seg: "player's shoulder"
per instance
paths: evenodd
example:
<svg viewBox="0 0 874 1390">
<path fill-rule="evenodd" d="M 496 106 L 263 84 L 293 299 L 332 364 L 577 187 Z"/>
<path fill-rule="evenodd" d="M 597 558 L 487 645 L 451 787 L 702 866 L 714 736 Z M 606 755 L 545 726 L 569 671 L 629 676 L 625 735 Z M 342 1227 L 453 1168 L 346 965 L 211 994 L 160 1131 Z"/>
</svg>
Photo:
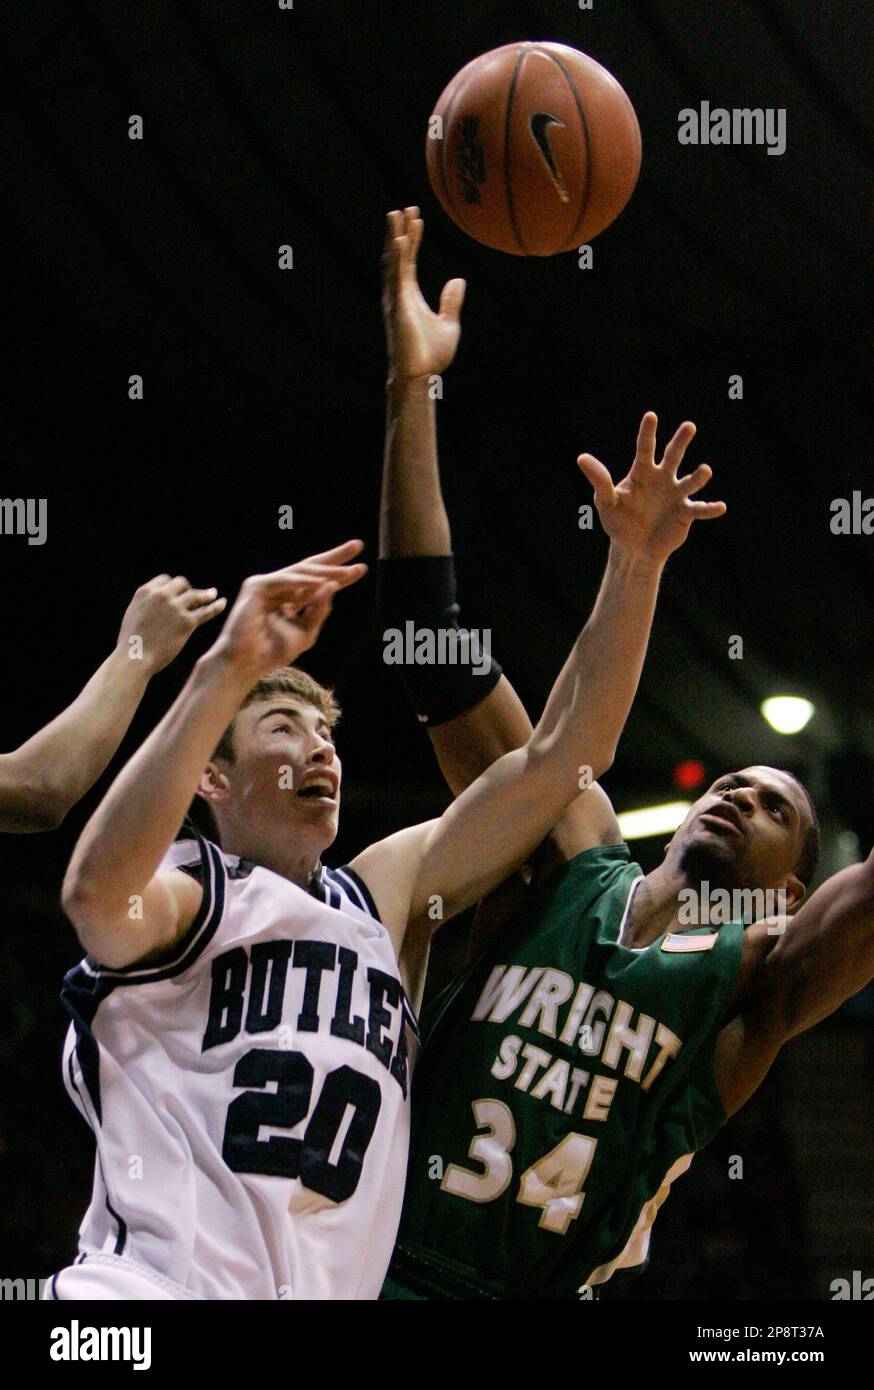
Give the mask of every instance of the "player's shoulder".
<svg viewBox="0 0 874 1390">
<path fill-rule="evenodd" d="M 259 866 L 236 855 L 227 853 L 217 843 L 196 832 L 178 838 L 169 848 L 161 861 L 160 871 L 179 870 L 202 882 L 218 873 L 232 881 L 247 877 Z"/>
<path fill-rule="evenodd" d="M 347 911 L 352 910 L 354 916 L 359 913 L 381 924 L 378 907 L 367 883 L 361 874 L 350 864 L 338 867 L 320 866 L 310 886 L 309 894 L 328 906 Z"/>
<path fill-rule="evenodd" d="M 222 921 L 226 902 L 227 873 L 218 846 L 198 835 L 175 841 L 165 853 L 149 889 L 152 907 L 159 903 L 163 914 L 174 927 L 164 933 L 166 939 L 126 963 L 107 964 L 105 960 L 87 956 L 80 969 L 95 976 L 97 990 L 105 992 L 120 985 L 152 984 L 176 977 L 191 968 L 202 956 L 216 936 Z"/>
<path fill-rule="evenodd" d="M 219 845 L 196 832 L 173 843 L 162 861 L 161 870 L 167 872 L 180 872 L 196 880 L 206 889 L 210 886 L 214 892 L 221 882 L 225 896 L 245 889 L 246 881 L 253 877 L 268 878 L 274 891 L 305 894 L 301 902 L 312 899 L 329 907 L 366 916 L 379 922 L 380 916 L 375 900 L 362 874 L 351 864 L 334 867 L 319 865 L 308 887 L 304 889 L 255 862 L 223 850 Z"/>
</svg>

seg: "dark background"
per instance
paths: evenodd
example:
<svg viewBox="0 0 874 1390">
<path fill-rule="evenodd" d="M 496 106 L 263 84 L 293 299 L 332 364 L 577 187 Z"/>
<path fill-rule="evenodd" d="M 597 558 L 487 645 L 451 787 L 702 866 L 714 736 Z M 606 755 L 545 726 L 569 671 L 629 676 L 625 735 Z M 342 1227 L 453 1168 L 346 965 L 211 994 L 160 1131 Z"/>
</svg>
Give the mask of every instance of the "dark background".
<svg viewBox="0 0 874 1390">
<path fill-rule="evenodd" d="M 1 89 L 7 195 L 2 364 L 4 493 L 48 499 L 48 544 L 0 536 L 7 601 L 0 608 L 4 747 L 13 748 L 69 701 L 110 649 L 132 590 L 155 572 L 181 573 L 232 596 L 243 577 L 359 534 L 374 560 L 386 369 L 379 306 L 379 257 L 386 209 L 419 202 L 427 223 L 420 278 L 432 299 L 451 274 L 469 280 L 462 344 L 440 408 L 441 452 L 466 622 L 492 628 L 494 650 L 535 715 L 590 606 L 606 552 L 604 541 L 576 525 L 588 489 L 573 460 L 585 448 L 624 473 L 643 408 L 657 409 L 664 431 L 690 415 L 700 427 L 691 461 L 710 461 L 728 517 L 698 529 L 668 569 L 642 689 L 607 786 L 619 809 L 676 795 L 670 774 L 679 758 L 701 758 L 708 774 L 761 761 L 795 769 L 813 785 L 826 833 L 826 869 L 868 852 L 874 838 L 871 537 L 830 534 L 831 499 L 874 494 L 871 467 L 872 26 L 866 0 L 598 0 L 590 13 L 571 0 L 299 1 L 286 13 L 272 0 L 77 0 L 71 4 L 7 0 Z M 697 1161 L 658 1220 L 651 1271 L 619 1297 L 828 1298 L 829 1280 L 871 1270 L 874 1202 L 870 1179 L 872 1015 L 868 991 L 786 1050 L 763 1089 Z M 475 54 L 521 38 L 561 40 L 590 53 L 618 76 L 636 106 L 645 145 L 641 180 L 627 212 L 594 245 L 594 269 L 581 271 L 574 255 L 531 261 L 492 252 L 467 239 L 440 211 L 424 176 L 426 119 L 448 79 Z M 90 1188 L 92 1141 L 61 1088 L 59 979 L 80 953 L 56 903 L 64 865 L 106 778 L 52 837 L 6 837 L 0 847 L 6 941 L 0 1043 L 2 1067 L 0 1275 L 43 1276 L 69 1259 Z M 428 744 L 380 658 L 371 579 L 341 600 L 308 669 L 335 684 L 346 711 L 339 738 L 347 773 L 345 824 L 332 862 L 445 803 Z M 680 146 L 677 113 L 704 100 L 723 106 L 787 108 L 788 149 Z M 125 758 L 161 714 L 212 634 L 204 632 L 154 684 L 119 757 Z M 790 690 L 809 696 L 818 712 L 801 737 L 780 739 L 757 713 L 761 698 Z M 434 965 L 445 976 L 463 945 L 464 922 L 445 928 Z M 632 850 L 651 869 L 662 847 L 643 842 Z M 144 376 L 144 401 L 128 400 L 130 374 Z M 128 140 L 129 115 L 143 116 L 145 139 Z M 744 400 L 728 400 L 728 376 L 743 376 Z M 280 505 L 293 506 L 294 531 L 278 530 Z M 744 637 L 744 660 L 727 659 L 732 634 Z M 293 246 L 294 270 L 277 268 L 281 244 Z M 744 1158 L 743 1181 L 728 1179 L 730 1155 Z"/>
</svg>

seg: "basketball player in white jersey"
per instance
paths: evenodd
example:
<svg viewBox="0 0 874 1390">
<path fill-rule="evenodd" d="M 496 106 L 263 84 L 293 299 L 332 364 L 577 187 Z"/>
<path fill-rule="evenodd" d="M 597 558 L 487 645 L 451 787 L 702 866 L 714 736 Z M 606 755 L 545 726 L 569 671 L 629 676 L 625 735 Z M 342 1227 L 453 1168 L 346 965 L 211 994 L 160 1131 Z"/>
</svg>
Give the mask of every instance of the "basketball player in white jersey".
<svg viewBox="0 0 874 1390">
<path fill-rule="evenodd" d="M 194 630 L 223 610 L 226 600 L 216 596 L 216 589 L 195 590 L 184 577 L 163 574 L 140 586 L 126 609 L 114 649 L 68 708 L 14 751 L 0 755 L 0 832 L 33 833 L 57 828 L 104 771 L 125 736 L 151 677 L 171 662 L 180 651 Z"/>
<path fill-rule="evenodd" d="M 336 836 L 341 771 L 331 738 L 330 697 L 288 670 L 263 680 L 314 644 L 336 590 L 362 577 L 361 542 L 353 541 L 291 567 L 246 581 L 217 643 L 198 663 L 179 699 L 117 779 L 81 836 L 64 883 L 64 905 L 89 956 L 67 976 L 64 995 L 74 1020 L 65 1054 L 67 1085 L 97 1138 L 93 1199 L 81 1229 L 79 1260 L 49 1281 L 47 1298 L 376 1298 L 386 1271 L 400 1216 L 408 1142 L 409 1004 L 418 991 L 433 925 L 484 896 L 521 863 L 584 784 L 610 765 L 639 680 L 662 567 L 609 561 L 598 599 L 528 743 L 494 763 L 437 820 L 405 829 L 362 851 L 345 871 L 324 871 L 319 858 Z M 707 477 L 676 478 L 682 451 L 673 440 L 662 466 L 638 462 L 613 501 L 671 551 L 683 543 L 693 520 L 721 515 L 724 505 L 689 500 Z M 222 845 L 172 843 L 197 790 L 213 811 Z"/>
</svg>

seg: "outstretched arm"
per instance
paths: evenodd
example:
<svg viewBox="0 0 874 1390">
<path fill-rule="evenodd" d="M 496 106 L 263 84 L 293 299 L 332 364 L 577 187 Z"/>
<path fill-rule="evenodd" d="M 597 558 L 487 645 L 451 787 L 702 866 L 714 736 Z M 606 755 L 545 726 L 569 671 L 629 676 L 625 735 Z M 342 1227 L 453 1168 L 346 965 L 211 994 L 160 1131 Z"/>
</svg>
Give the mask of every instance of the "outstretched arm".
<svg viewBox="0 0 874 1390">
<path fill-rule="evenodd" d="M 102 774 L 125 736 L 151 677 L 173 660 L 194 630 L 223 610 L 226 600 L 216 597 L 216 589 L 196 590 L 183 578 L 160 575 L 138 589 L 124 616 L 115 649 L 68 708 L 15 751 L 0 756 L 0 831 L 31 832 L 55 828 Z"/>
<path fill-rule="evenodd" d="M 700 468 L 683 480 L 676 476 L 684 448 L 681 430 L 668 447 L 663 464 L 654 463 L 655 416 L 647 415 L 642 426 L 643 445 L 628 477 L 615 487 L 606 468 L 588 455 L 579 464 L 594 485 L 599 515 L 610 518 L 616 539 L 593 613 L 553 689 L 543 715 L 525 747 L 504 755 L 455 801 L 438 821 L 404 832 L 365 851 L 354 865 L 367 881 L 375 897 L 401 934 L 408 919 L 422 921 L 432 899 L 441 898 L 443 915 L 450 915 L 490 892 L 532 850 L 581 789 L 609 767 L 636 690 L 648 640 L 661 572 L 670 553 L 684 542 L 693 520 L 721 515 L 725 504 L 694 502 L 689 497 L 709 479 L 709 469 Z M 623 551 L 622 542 L 635 536 L 641 544 L 638 552 Z"/>
<path fill-rule="evenodd" d="M 168 713 L 116 779 L 80 836 L 65 879 L 62 901 L 84 948 L 105 965 L 118 968 L 170 947 L 194 919 L 200 888 L 179 871 L 159 872 L 159 866 L 180 825 L 203 772 L 222 735 L 250 689 L 266 673 L 293 660 L 313 645 L 329 612 L 334 592 L 364 576 L 366 565 L 346 563 L 361 551 L 361 542 L 354 541 L 276 572 L 246 579 L 218 641 L 197 663 L 187 684 Z M 139 911 L 131 918 L 131 898 L 138 900 Z"/>
<path fill-rule="evenodd" d="M 746 980 L 737 1016 L 721 1031 L 716 1050 L 716 1082 L 727 1113 L 734 1113 L 757 1090 L 783 1043 L 826 1018 L 874 977 L 874 850 L 864 862 L 844 869 L 829 878 L 794 915 L 784 921 L 769 919 L 747 929 L 744 944 Z"/>
<path fill-rule="evenodd" d="M 384 616 L 392 625 L 415 614 L 419 593 L 426 588 L 432 607 L 456 614 L 449 524 L 441 491 L 436 438 L 436 406 L 429 385 L 453 361 L 460 336 L 459 316 L 465 289 L 464 280 L 452 280 L 443 289 L 438 314 L 429 309 L 417 282 L 417 257 L 424 231 L 418 207 L 389 214 L 383 261 L 383 308 L 389 357 L 388 406 L 380 520 L 380 584 Z M 427 729 L 444 777 L 456 796 L 502 755 L 527 744 L 533 729 L 528 714 L 504 673 L 497 679 L 468 676 L 461 667 L 448 666 L 435 673 L 445 687 L 437 702 L 449 706 L 451 716 L 428 722 Z M 621 838 L 614 811 L 603 790 L 595 784 L 573 802 L 549 830 L 537 859 L 539 873 L 593 845 Z M 628 481 L 595 497 L 615 557 L 636 562 L 647 558 L 648 535 L 635 522 L 632 490 Z M 647 415 L 638 440 L 636 462 L 652 458 L 656 417 Z M 680 430 L 666 452 L 665 459 L 678 464 L 695 432 L 689 423 Z M 606 478 L 595 461 L 584 455 L 586 476 Z M 487 915 L 479 914 L 472 949 L 488 928 Z M 479 682 L 492 686 L 484 698 L 477 699 Z M 694 476 L 699 487 L 710 472 L 701 468 Z M 407 679 L 421 678 L 422 668 L 411 668 Z"/>
<path fill-rule="evenodd" d="M 380 559 L 387 562 L 428 558 L 451 565 L 451 532 L 440 485 L 433 380 L 452 365 L 460 337 L 460 314 L 465 292 L 465 280 L 453 279 L 444 286 L 437 314 L 428 307 L 417 282 L 417 258 L 424 228 L 416 206 L 388 214 L 383 264 L 383 308 L 389 360 L 385 446 L 380 509 Z M 529 716 L 503 673 L 496 684 L 483 680 L 487 693 L 453 717 L 428 725 L 428 733 L 444 777 L 456 796 L 501 755 L 525 744 L 533 731 Z M 417 586 L 416 565 L 399 570 L 403 580 L 409 575 L 409 586 Z M 383 565 L 382 582 L 388 572 Z"/>
</svg>

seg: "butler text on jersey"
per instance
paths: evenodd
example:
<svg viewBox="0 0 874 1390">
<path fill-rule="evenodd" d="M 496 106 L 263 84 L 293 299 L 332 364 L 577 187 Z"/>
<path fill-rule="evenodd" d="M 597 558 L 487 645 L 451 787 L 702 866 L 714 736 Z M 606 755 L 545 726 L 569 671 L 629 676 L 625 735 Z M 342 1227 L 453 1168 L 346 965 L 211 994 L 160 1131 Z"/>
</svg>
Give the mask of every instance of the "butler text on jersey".
<svg viewBox="0 0 874 1390">
<path fill-rule="evenodd" d="M 202 1043 L 202 1052 L 235 1039 L 242 1029 L 248 1036 L 268 1033 L 287 1025 L 283 1041 L 292 1048 L 295 1032 L 307 1034 L 326 1032 L 365 1047 L 390 1072 L 406 1098 L 408 1085 L 408 1061 L 400 980 L 373 966 L 361 970 L 357 951 L 332 942 L 300 939 L 261 942 L 248 949 L 237 945 L 212 961 L 209 1012 Z M 354 994 L 367 998 L 361 1014 L 354 1013 Z"/>
</svg>

